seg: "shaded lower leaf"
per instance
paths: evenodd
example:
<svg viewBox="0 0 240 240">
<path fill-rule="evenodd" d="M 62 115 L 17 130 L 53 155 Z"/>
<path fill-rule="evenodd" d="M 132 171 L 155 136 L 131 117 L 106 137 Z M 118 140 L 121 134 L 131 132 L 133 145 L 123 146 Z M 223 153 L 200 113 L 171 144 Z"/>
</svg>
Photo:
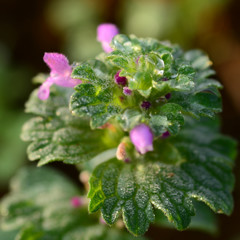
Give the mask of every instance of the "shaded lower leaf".
<svg viewBox="0 0 240 240">
<path fill-rule="evenodd" d="M 30 167 L 20 170 L 11 182 L 11 191 L 0 203 L 0 215 L 1 219 L 0 226 L 0 238 L 11 240 L 76 240 L 80 239 L 93 240 L 97 239 L 100 240 L 112 239 L 123 240 L 131 240 L 133 237 L 124 231 L 115 228 L 109 229 L 107 225 L 99 224 L 99 218 L 88 215 L 87 209 L 83 206 L 79 208 L 74 208 L 71 204 L 71 198 L 74 196 L 79 196 L 79 192 L 76 186 L 68 179 L 61 174 L 49 168 L 35 168 Z"/>
</svg>

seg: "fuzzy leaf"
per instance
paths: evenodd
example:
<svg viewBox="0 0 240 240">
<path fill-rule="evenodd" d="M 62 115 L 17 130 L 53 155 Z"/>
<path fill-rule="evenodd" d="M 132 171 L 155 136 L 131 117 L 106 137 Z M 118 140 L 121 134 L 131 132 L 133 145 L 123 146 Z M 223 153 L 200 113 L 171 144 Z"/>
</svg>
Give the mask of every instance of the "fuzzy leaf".
<svg viewBox="0 0 240 240">
<path fill-rule="evenodd" d="M 192 199 L 205 202 L 214 212 L 221 213 L 230 214 L 233 207 L 233 202 L 231 194 L 234 182 L 232 171 L 233 158 L 236 156 L 235 142 L 228 138 L 218 134 L 216 128 L 210 128 L 214 123 L 205 121 L 204 124 L 197 124 L 194 122 L 187 123 L 186 128 L 176 137 L 171 137 L 167 140 L 159 140 L 154 147 L 157 151 L 149 152 L 145 157 L 144 164 L 140 163 L 126 164 L 117 160 L 111 160 L 98 166 L 94 171 L 90 180 L 90 190 L 88 196 L 91 200 L 89 206 L 89 211 L 94 212 L 100 209 L 105 220 L 110 225 L 114 223 L 119 215 L 122 213 L 124 222 L 129 231 L 135 235 L 143 235 L 147 230 L 150 223 L 154 221 L 154 207 L 162 211 L 178 230 L 182 230 L 187 228 L 191 221 L 191 217 L 195 215 L 194 205 Z M 161 149 L 164 149 L 166 143 L 171 144 L 175 149 L 175 155 L 160 155 Z M 177 162 L 172 161 L 177 158 Z M 224 149 L 220 152 L 219 153 L 219 149 Z"/>
<path fill-rule="evenodd" d="M 197 118 L 202 117 L 200 116 L 213 118 L 214 117 L 216 113 L 218 113 L 222 111 L 222 102 L 220 97 L 208 92 L 199 92 L 194 95 L 190 95 L 186 93 L 174 93 L 171 98 L 169 102 L 173 103 L 178 102 L 179 105 L 182 106 L 183 110 L 184 113 L 187 114 L 191 115 Z"/>
<path fill-rule="evenodd" d="M 27 111 L 31 112 L 42 116 L 32 118 L 24 124 L 21 136 L 22 140 L 32 142 L 29 146 L 27 151 L 30 160 L 36 160 L 40 159 L 38 165 L 43 165 L 53 161 L 61 161 L 73 164 L 88 160 L 101 151 L 102 148 L 99 141 L 94 141 L 100 137 L 100 131 L 90 132 L 89 124 L 87 120 L 72 116 L 67 106 L 67 101 L 65 98 L 64 92 L 59 91 L 59 88 L 54 88 L 50 97 L 47 101 L 38 100 L 36 91 L 32 94 L 27 104 Z M 35 107 L 38 103 L 39 108 Z M 41 109 L 36 111 L 35 109 Z"/>
<path fill-rule="evenodd" d="M 99 60 L 93 59 L 81 64 L 82 65 L 77 66 L 73 69 L 72 76 L 74 78 L 82 80 L 84 83 L 88 83 L 89 82 L 97 86 L 101 86 L 103 88 L 109 87 L 111 83 L 109 80 L 108 70 L 106 65 L 101 61 Z"/>
<path fill-rule="evenodd" d="M 0 226 L 0 236 L 10 240 L 55 240 L 64 239 L 62 240 L 95 239 L 101 240 L 110 239 L 119 239 L 130 240 L 131 236 L 125 232 L 120 231 L 117 229 L 110 229 L 105 225 L 99 225 L 99 219 L 89 216 L 87 210 L 84 206 L 77 209 L 72 207 L 70 201 L 73 196 L 79 195 L 77 188 L 65 177 L 60 173 L 45 167 L 38 169 L 30 167 L 20 170 L 11 182 L 11 192 L 1 201 L 0 208 L 1 223 Z"/>
<path fill-rule="evenodd" d="M 75 88 L 76 92 L 72 96 L 70 102 L 70 108 L 73 114 L 81 117 L 85 117 L 87 116 L 91 117 L 91 128 L 95 128 L 99 127 L 103 125 L 111 118 L 116 115 L 119 111 L 119 107 L 112 104 L 113 99 L 111 89 L 108 88 L 102 91 L 97 89 L 94 85 L 88 84 L 82 84 Z"/>
<path fill-rule="evenodd" d="M 218 229 L 217 218 L 211 209 L 203 203 L 195 201 L 193 201 L 194 206 L 196 210 L 196 215 L 192 217 L 191 222 L 189 226 L 189 230 L 198 230 L 207 232 L 211 234 L 216 235 L 217 232 L 218 234 Z M 160 211 L 155 210 L 155 214 L 156 218 L 155 224 L 162 227 L 173 228 L 174 228 L 174 225 L 168 221 L 165 215 Z"/>
<path fill-rule="evenodd" d="M 157 136 L 161 135 L 164 131 L 169 131 L 171 135 L 176 135 L 184 124 L 184 118 L 182 112 L 182 108 L 180 105 L 172 103 L 166 103 L 166 104 L 162 106 L 153 111 L 158 114 L 156 115 L 152 115 L 150 121 L 150 125 L 152 129 L 154 132 L 155 136 Z"/>
</svg>

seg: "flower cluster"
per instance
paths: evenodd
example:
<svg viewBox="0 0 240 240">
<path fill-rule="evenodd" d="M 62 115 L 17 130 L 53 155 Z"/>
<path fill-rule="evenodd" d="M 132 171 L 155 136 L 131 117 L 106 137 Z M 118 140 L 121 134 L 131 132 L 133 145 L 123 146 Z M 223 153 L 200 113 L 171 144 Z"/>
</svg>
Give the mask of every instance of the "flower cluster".
<svg viewBox="0 0 240 240">
<path fill-rule="evenodd" d="M 55 53 L 45 53 L 43 59 L 45 63 L 49 66 L 50 70 L 50 75 L 42 85 L 40 86 L 38 94 L 39 99 L 45 100 L 49 97 L 51 85 L 55 84 L 59 86 L 64 87 L 74 88 L 76 85 L 81 84 L 81 80 L 72 78 L 71 76 L 72 72 L 72 67 L 69 63 L 68 59 L 63 54 Z M 130 139 L 136 149 L 140 154 L 144 154 L 149 151 L 153 151 L 153 146 L 154 134 L 150 127 L 146 123 L 141 123 L 131 129 L 130 134 Z M 106 23 L 102 23 L 97 29 L 97 40 L 101 43 L 103 50 L 107 53 L 112 52 L 111 43 L 113 37 L 119 33 L 118 29 L 114 24 Z M 121 70 L 119 70 L 115 73 L 113 81 L 122 89 L 123 93 L 126 97 L 132 95 L 132 90 L 128 86 L 128 81 L 127 77 L 121 75 Z M 142 101 L 140 107 L 143 111 L 147 111 L 151 107 L 151 103 L 148 101 Z M 162 134 L 162 140 L 170 135 L 168 131 Z M 171 93 L 164 95 L 167 100 L 171 98 Z M 139 56 L 135 62 L 139 65 Z M 168 78 L 163 78 L 162 81 L 168 81 Z M 119 157 L 122 158 L 127 159 L 129 158 L 123 157 Z M 121 152 L 119 149 L 118 156 Z"/>
</svg>

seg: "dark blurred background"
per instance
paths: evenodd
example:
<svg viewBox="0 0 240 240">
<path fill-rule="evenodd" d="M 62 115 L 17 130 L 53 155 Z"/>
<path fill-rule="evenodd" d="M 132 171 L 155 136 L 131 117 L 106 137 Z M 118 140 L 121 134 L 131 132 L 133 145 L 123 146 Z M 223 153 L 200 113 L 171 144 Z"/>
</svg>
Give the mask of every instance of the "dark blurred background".
<svg viewBox="0 0 240 240">
<path fill-rule="evenodd" d="M 100 45 L 96 40 L 96 27 L 103 22 L 111 22 L 118 25 L 122 33 L 130 34 L 132 33 L 140 37 L 153 37 L 162 40 L 168 39 L 174 43 L 178 43 L 186 50 L 193 48 L 200 48 L 209 54 L 218 78 L 224 86 L 223 94 L 222 132 L 240 140 L 240 12 L 240 0 L 123 0 L 34 0 L 0 0 L 0 188 L 1 196 L 6 192 L 9 179 L 20 166 L 27 163 L 26 153 L 26 144 L 19 139 L 21 127 L 27 117 L 24 113 L 24 103 L 35 86 L 31 82 L 32 77 L 39 72 L 49 72 L 42 59 L 44 52 L 61 52 L 68 56 L 70 62 L 87 59 L 93 57 L 101 51 Z M 236 186 L 234 193 L 235 203 L 234 213 L 229 217 L 225 216 L 219 216 L 219 234 L 215 236 L 210 236 L 204 233 L 191 231 L 179 232 L 173 230 L 151 227 L 147 235 L 152 239 L 162 239 L 167 240 L 178 239 L 214 239 L 235 240 L 240 239 L 239 219 L 240 215 L 240 165 L 237 159 L 235 168 Z M 71 172 L 71 168 L 65 167 L 67 174 Z"/>
</svg>

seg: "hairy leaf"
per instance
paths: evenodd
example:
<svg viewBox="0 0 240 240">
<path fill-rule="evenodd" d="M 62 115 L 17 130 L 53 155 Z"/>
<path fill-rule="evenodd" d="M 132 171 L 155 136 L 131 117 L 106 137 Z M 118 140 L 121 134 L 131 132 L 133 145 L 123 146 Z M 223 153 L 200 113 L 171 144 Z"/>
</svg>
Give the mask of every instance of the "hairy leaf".
<svg viewBox="0 0 240 240">
<path fill-rule="evenodd" d="M 72 95 L 70 105 L 71 110 L 73 114 L 78 116 L 83 117 L 87 116 L 91 117 L 91 128 L 95 128 L 99 127 L 103 125 L 111 118 L 116 115 L 119 111 L 119 107 L 113 104 L 112 103 L 113 99 L 112 92 L 110 88 L 104 89 L 106 90 L 97 89 L 94 85 L 90 84 L 82 84 L 75 88 L 76 92 Z"/>
<path fill-rule="evenodd" d="M 194 122 L 188 123 L 185 129 L 176 137 L 171 137 L 167 140 L 159 140 L 154 147 L 156 151 L 148 153 L 142 163 L 126 164 L 117 160 L 111 160 L 98 166 L 94 171 L 90 180 L 90 190 L 88 196 L 91 200 L 89 206 L 89 211 L 94 212 L 100 209 L 105 220 L 110 225 L 114 223 L 120 214 L 122 214 L 124 222 L 129 231 L 135 235 L 141 235 L 146 232 L 151 222 L 154 222 L 154 207 L 162 211 L 169 221 L 173 223 L 177 229 L 182 230 L 187 228 L 191 221 L 191 217 L 195 215 L 194 205 L 192 199 L 204 202 L 216 213 L 224 213 L 228 215 L 232 212 L 233 202 L 231 194 L 234 181 L 232 173 L 232 167 L 233 159 L 236 154 L 234 141 L 217 133 L 217 127 L 211 128 L 215 123 L 204 121 L 201 125 Z M 175 150 L 168 149 L 162 156 L 161 152 L 167 143 L 172 145 Z M 179 160 L 174 162 L 174 158 Z"/>
<path fill-rule="evenodd" d="M 65 93 L 62 89 L 55 87 L 52 91 L 50 98 L 46 101 L 42 101 L 38 99 L 36 91 L 32 94 L 28 102 L 26 111 L 29 112 L 40 115 L 31 119 L 24 124 L 21 137 L 25 141 L 29 141 L 33 142 L 29 146 L 27 151 L 30 160 L 40 160 L 38 164 L 43 165 L 53 161 L 62 161 L 66 163 L 77 163 L 88 160 L 102 150 L 101 143 L 95 140 L 100 136 L 99 131 L 90 132 L 89 124 L 87 119 L 72 116 L 68 108 L 68 102 L 67 98 L 70 95 L 66 89 Z"/>
<path fill-rule="evenodd" d="M 55 240 L 64 239 L 62 240 L 95 239 L 103 240 L 108 239 L 131 239 L 130 235 L 115 228 L 110 229 L 105 225 L 98 225 L 99 219 L 88 215 L 87 210 L 84 206 L 77 209 L 71 206 L 71 198 L 80 194 L 77 188 L 72 182 L 61 174 L 49 168 L 44 167 L 39 169 L 30 167 L 20 170 L 11 182 L 11 191 L 0 203 L 0 214 L 1 218 L 0 231 L 0 236 L 10 240 Z"/>
<path fill-rule="evenodd" d="M 193 202 L 194 206 L 196 210 L 196 215 L 192 217 L 191 222 L 189 226 L 189 230 L 198 230 L 207 232 L 214 235 L 218 233 L 218 229 L 217 218 L 213 212 L 209 208 L 209 207 L 200 202 L 194 201 Z M 168 221 L 165 215 L 160 211 L 156 210 L 155 213 L 156 218 L 155 223 L 157 225 L 162 227 L 173 228 L 174 228 L 174 225 Z"/>
</svg>

